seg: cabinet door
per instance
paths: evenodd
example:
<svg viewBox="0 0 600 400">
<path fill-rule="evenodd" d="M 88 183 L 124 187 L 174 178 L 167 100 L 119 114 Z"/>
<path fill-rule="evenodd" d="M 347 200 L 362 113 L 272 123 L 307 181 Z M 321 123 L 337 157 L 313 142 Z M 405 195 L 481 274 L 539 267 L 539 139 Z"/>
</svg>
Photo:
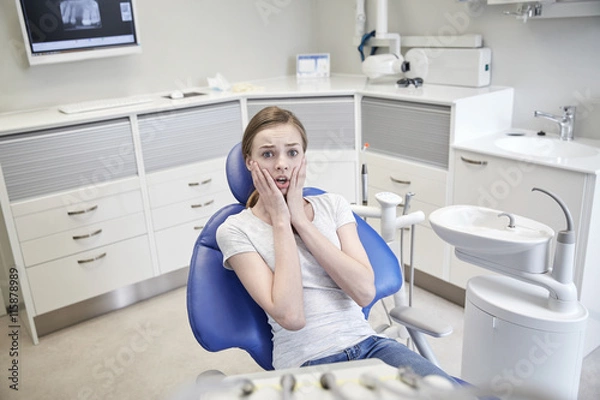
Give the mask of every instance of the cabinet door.
<svg viewBox="0 0 600 400">
<path fill-rule="evenodd" d="M 555 201 L 548 196 L 539 192 L 531 192 L 532 188 L 538 187 L 554 193 L 564 201 L 572 214 L 576 231 L 580 228 L 582 217 L 582 198 L 585 189 L 586 175 L 579 173 L 535 164 L 528 162 L 489 156 L 465 151 L 455 151 L 454 169 L 453 204 L 470 204 L 499 210 L 527 217 L 549 226 L 557 232 L 566 228 L 566 222 L 563 212 Z M 453 257 L 450 278 L 453 283 L 465 288 L 466 281 L 475 275 L 485 273 L 484 269 L 466 264 Z"/>
<path fill-rule="evenodd" d="M 137 175 L 137 167 L 134 155 L 133 142 L 129 120 L 119 119 L 59 128 L 0 137 L 0 160 L 9 198 L 12 202 L 87 186 L 94 187 L 103 183 Z"/>
<path fill-rule="evenodd" d="M 353 96 L 342 96 L 338 97 L 311 97 L 288 99 L 272 99 L 248 100 L 248 115 L 250 119 L 264 107 L 275 105 L 292 111 L 301 121 L 307 133 L 308 138 L 307 165 L 306 185 L 318 187 L 324 190 L 340 194 L 350 202 L 357 202 L 358 193 L 357 186 L 358 173 L 355 130 L 355 104 Z"/>
<path fill-rule="evenodd" d="M 148 173 L 226 156 L 231 148 L 241 140 L 242 136 L 241 108 L 238 101 L 171 111 L 141 115 L 138 120 L 145 170 Z"/>
<path fill-rule="evenodd" d="M 450 126 L 450 107 L 437 105 L 413 103 L 375 98 L 364 97 L 361 104 L 362 120 L 362 140 L 369 143 L 369 148 L 382 153 L 447 169 L 448 165 Z"/>
</svg>

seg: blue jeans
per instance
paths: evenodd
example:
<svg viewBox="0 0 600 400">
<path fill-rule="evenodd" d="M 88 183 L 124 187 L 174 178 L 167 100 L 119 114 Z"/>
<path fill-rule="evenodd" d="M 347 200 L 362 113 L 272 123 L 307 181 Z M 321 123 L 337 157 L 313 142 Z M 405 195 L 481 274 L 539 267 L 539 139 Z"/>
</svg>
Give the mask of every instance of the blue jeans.
<svg viewBox="0 0 600 400">
<path fill-rule="evenodd" d="M 437 375 L 445 377 L 454 383 L 456 381 L 435 365 L 417 353 L 409 349 L 404 345 L 395 340 L 387 338 L 375 336 L 371 336 L 355 345 L 333 355 L 305 362 L 301 367 L 316 365 L 372 358 L 380 359 L 387 364 L 396 367 L 410 367 L 418 376 Z"/>
</svg>

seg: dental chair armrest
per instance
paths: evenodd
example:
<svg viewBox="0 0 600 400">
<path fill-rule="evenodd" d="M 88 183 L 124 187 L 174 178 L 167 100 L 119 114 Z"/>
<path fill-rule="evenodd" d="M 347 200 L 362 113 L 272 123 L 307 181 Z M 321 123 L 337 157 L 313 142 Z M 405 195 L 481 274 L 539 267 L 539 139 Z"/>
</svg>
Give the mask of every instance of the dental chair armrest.
<svg viewBox="0 0 600 400">
<path fill-rule="evenodd" d="M 453 330 L 452 326 L 440 320 L 437 317 L 429 315 L 422 309 L 405 306 L 397 306 L 389 312 L 390 317 L 396 322 L 407 327 L 434 337 L 443 337 L 451 334 Z"/>
</svg>

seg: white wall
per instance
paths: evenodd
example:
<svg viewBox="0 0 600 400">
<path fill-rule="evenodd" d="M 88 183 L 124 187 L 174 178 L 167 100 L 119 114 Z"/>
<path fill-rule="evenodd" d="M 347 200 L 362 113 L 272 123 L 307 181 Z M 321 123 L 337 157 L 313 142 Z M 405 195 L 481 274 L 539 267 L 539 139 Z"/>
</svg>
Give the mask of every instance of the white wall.
<svg viewBox="0 0 600 400">
<path fill-rule="evenodd" d="M 124 96 L 161 91 L 167 91 L 189 86 L 207 86 L 206 78 L 220 72 L 231 82 L 279 76 L 295 73 L 295 54 L 313 51 L 311 44 L 316 43 L 311 26 L 314 4 L 314 0 L 176 0 L 172 1 L 154 0 L 138 0 L 137 5 L 143 50 L 143 54 L 70 63 L 29 67 L 23 49 L 23 42 L 14 0 L 0 0 L 0 112 L 50 106 L 82 100 Z"/>
<path fill-rule="evenodd" d="M 138 55 L 45 66 L 28 67 L 22 48 L 23 43 L 13 0 L 1 0 L 0 7 L 0 112 L 48 106 L 82 100 L 171 90 L 187 86 L 206 86 L 206 78 L 221 72 L 231 82 L 279 76 L 296 72 L 294 62 L 296 53 L 321 51 L 332 53 L 332 72 L 360 74 L 360 58 L 353 41 L 355 0 L 181 0 L 169 2 L 154 0 L 138 0 L 143 53 Z M 483 6 L 481 0 L 470 7 L 453 0 L 389 0 L 389 31 L 407 35 L 438 35 L 452 33 L 480 33 L 493 52 L 492 84 L 515 87 L 515 127 L 556 131 L 555 124 L 531 116 L 536 109 L 558 114 L 560 105 L 578 105 L 576 136 L 600 137 L 600 17 L 567 18 L 530 21 L 526 24 L 501 14 L 505 6 Z M 374 29 L 375 0 L 367 0 L 369 29 Z"/>
<path fill-rule="evenodd" d="M 388 32 L 395 32 L 404 35 L 445 35 L 455 33 L 477 33 L 483 35 L 485 46 L 492 48 L 492 85 L 515 87 L 514 124 L 519 127 L 557 132 L 556 124 L 533 117 L 533 110 L 542 110 L 556 114 L 560 113 L 559 105 L 578 105 L 577 123 L 575 135 L 600 139 L 600 17 L 591 17 L 531 20 L 525 24 L 512 17 L 502 15 L 502 10 L 516 8 L 505 6 L 486 6 L 482 0 L 467 6 L 454 0 L 389 0 Z M 320 51 L 330 51 L 332 58 L 332 69 L 337 72 L 360 73 L 360 58 L 356 47 L 351 43 L 354 32 L 354 0 L 317 0 Z M 375 29 L 376 4 L 375 0 L 367 0 L 368 31 Z"/>
</svg>

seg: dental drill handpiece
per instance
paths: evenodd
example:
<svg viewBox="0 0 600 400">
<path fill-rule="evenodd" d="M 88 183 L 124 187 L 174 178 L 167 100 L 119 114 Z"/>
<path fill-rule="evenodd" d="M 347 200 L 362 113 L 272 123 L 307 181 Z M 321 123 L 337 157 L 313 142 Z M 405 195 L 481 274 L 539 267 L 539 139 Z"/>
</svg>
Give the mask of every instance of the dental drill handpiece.
<svg viewBox="0 0 600 400">
<path fill-rule="evenodd" d="M 347 400 L 347 398 L 341 391 L 337 383 L 334 375 L 330 372 L 325 372 L 320 379 L 320 383 L 324 390 L 329 390 L 335 399 L 342 400 Z"/>
<path fill-rule="evenodd" d="M 415 194 L 412 192 L 407 192 L 405 195 L 402 215 L 406 215 L 410 209 L 410 203 L 412 198 Z"/>
<path fill-rule="evenodd" d="M 287 373 L 282 375 L 280 380 L 280 384 L 282 389 L 282 400 L 288 400 L 292 399 L 292 395 L 296 384 L 296 378 L 291 374 Z"/>
<path fill-rule="evenodd" d="M 376 376 L 368 373 L 363 373 L 359 378 L 359 382 L 364 386 L 369 389 L 374 391 L 381 390 L 385 390 L 395 395 L 400 399 L 413 398 L 414 393 L 414 389 L 408 385 L 403 386 L 404 390 L 379 380 Z"/>
</svg>

